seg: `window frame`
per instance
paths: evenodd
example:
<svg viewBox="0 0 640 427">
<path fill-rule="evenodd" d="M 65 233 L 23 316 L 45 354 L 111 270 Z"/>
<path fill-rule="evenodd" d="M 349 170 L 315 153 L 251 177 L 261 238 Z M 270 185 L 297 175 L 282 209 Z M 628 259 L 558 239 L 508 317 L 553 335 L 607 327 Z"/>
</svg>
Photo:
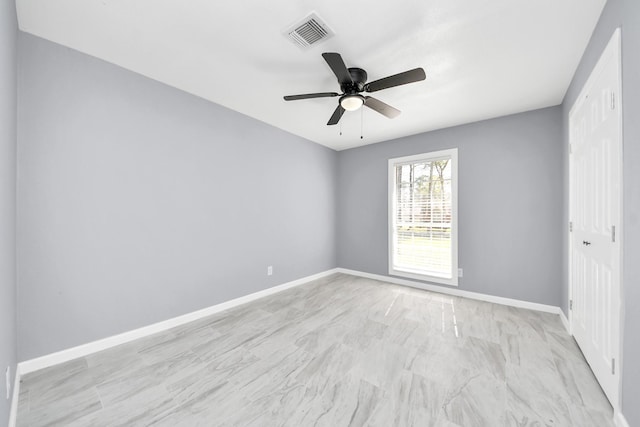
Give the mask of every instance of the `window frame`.
<svg viewBox="0 0 640 427">
<path fill-rule="evenodd" d="M 452 286 L 458 286 L 458 148 L 449 149 L 389 159 L 388 164 L 388 266 L 390 276 L 391 275 Z M 394 266 L 394 240 L 395 223 L 396 177 L 395 170 L 396 166 L 401 165 L 421 162 L 442 160 L 449 158 L 451 162 L 451 187 L 452 195 L 451 204 L 452 214 L 451 227 L 451 247 L 452 265 L 451 278 L 425 274 L 399 269 Z"/>
</svg>

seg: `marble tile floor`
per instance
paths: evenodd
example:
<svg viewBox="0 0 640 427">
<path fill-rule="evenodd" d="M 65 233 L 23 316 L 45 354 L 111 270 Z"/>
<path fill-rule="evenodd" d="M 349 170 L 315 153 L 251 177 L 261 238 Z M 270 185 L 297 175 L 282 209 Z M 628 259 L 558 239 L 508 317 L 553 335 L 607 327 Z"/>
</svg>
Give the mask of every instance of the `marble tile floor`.
<svg viewBox="0 0 640 427">
<path fill-rule="evenodd" d="M 165 332 L 24 376 L 21 382 L 17 426 L 431 426 L 444 427 L 547 426 L 612 427 L 612 410 L 573 339 L 565 332 L 559 316 L 403 287 L 348 275 L 336 274 Z"/>
</svg>

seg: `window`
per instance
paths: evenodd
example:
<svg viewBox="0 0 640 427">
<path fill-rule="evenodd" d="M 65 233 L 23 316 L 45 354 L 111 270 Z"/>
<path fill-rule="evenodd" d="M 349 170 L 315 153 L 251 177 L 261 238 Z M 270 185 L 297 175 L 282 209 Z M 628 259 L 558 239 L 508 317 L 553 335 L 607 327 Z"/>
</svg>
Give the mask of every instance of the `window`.
<svg viewBox="0 0 640 427">
<path fill-rule="evenodd" d="M 389 274 L 457 286 L 457 149 L 447 150 L 389 160 Z"/>
</svg>

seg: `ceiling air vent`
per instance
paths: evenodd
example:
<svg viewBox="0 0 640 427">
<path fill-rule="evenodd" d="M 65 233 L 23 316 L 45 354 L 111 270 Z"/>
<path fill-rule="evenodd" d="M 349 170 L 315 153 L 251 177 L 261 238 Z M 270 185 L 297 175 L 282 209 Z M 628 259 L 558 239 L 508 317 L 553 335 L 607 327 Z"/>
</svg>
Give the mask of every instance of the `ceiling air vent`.
<svg viewBox="0 0 640 427">
<path fill-rule="evenodd" d="M 320 19 L 317 14 L 311 13 L 302 20 L 297 22 L 288 28 L 284 33 L 290 40 L 303 49 L 307 49 L 314 45 L 319 43 L 333 36 L 334 32 L 329 27 L 329 26 Z"/>
</svg>

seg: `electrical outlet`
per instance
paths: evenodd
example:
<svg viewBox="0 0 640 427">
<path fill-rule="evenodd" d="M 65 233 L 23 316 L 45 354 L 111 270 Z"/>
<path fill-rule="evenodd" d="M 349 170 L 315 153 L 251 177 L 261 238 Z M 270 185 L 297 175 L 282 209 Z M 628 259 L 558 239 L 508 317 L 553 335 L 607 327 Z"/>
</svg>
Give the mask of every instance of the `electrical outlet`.
<svg viewBox="0 0 640 427">
<path fill-rule="evenodd" d="M 267 275 L 269 276 L 273 275 L 273 266 L 268 266 L 267 269 Z"/>
<path fill-rule="evenodd" d="M 462 268 L 458 268 L 458 277 L 461 277 L 459 278 L 463 277 L 463 270 Z"/>
<path fill-rule="evenodd" d="M 10 397 L 11 387 L 11 371 L 10 366 L 7 366 L 5 376 L 6 385 L 5 383 L 6 389 L 6 397 L 7 401 Z"/>
</svg>

